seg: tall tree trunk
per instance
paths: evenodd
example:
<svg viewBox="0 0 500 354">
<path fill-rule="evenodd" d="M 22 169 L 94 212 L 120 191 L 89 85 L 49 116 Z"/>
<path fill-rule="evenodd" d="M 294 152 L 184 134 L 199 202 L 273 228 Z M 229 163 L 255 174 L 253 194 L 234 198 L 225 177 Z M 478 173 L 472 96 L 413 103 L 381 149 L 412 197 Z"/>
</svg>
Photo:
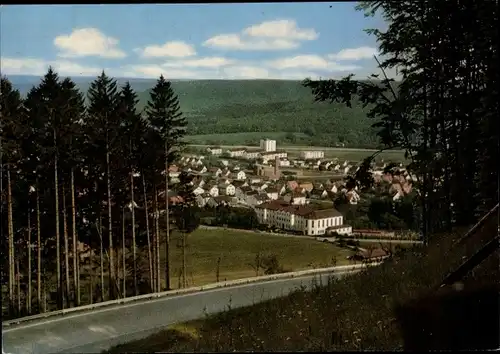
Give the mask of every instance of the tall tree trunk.
<svg viewBox="0 0 500 354">
<path fill-rule="evenodd" d="M 89 280 L 90 278 L 89 285 L 89 303 L 93 305 L 94 286 L 93 288 L 94 278 L 94 254 L 92 246 L 92 237 L 90 232 L 88 242 L 90 254 L 89 252 Z"/>
<path fill-rule="evenodd" d="M 186 233 L 183 232 L 182 235 L 182 262 L 183 284 L 183 288 L 187 288 L 186 273 Z"/>
<path fill-rule="evenodd" d="M 158 199 L 156 185 L 155 186 L 154 190 L 155 208 L 154 212 L 155 218 L 154 217 L 155 223 L 155 227 L 156 237 L 155 241 L 156 241 L 155 249 L 156 255 L 155 253 L 156 263 L 155 265 L 156 269 L 156 287 L 157 285 L 156 291 L 159 292 L 161 291 L 160 262 L 160 235 L 159 220 L 159 216 Z"/>
<path fill-rule="evenodd" d="M 16 266 L 17 270 L 16 274 L 17 282 L 17 313 L 19 317 L 21 314 L 21 285 L 21 279 L 20 272 L 19 261 L 17 258 L 16 262 Z"/>
<path fill-rule="evenodd" d="M 115 267 L 114 262 L 113 236 L 112 229 L 112 221 L 111 188 L 110 160 L 109 144 L 107 136 L 106 149 L 106 158 L 107 180 L 107 191 L 108 213 L 108 222 L 109 248 L 109 295 L 111 299 L 115 299 L 114 293 L 115 293 L 114 283 L 115 281 L 114 271 Z"/>
<path fill-rule="evenodd" d="M 15 266 L 14 257 L 15 253 L 14 246 L 13 214 L 12 191 L 10 168 L 7 164 L 7 192 L 8 214 L 8 235 L 9 269 L 9 303 L 10 313 L 13 313 L 14 309 L 14 295 L 15 273 Z"/>
<path fill-rule="evenodd" d="M 56 243 L 56 264 L 57 284 L 58 308 L 63 308 L 62 285 L 61 271 L 60 248 L 59 209 L 59 195 L 58 188 L 59 190 L 58 177 L 58 157 L 56 136 L 55 129 L 53 131 L 54 146 L 56 150 L 54 161 L 54 178 L 55 200 L 55 221 Z"/>
<path fill-rule="evenodd" d="M 155 208 L 153 203 L 152 208 L 153 221 L 152 230 L 152 275 L 153 285 L 152 290 L 153 292 L 157 292 L 157 287 L 156 282 L 157 278 L 156 273 L 156 263 L 157 265 L 156 258 L 156 223 L 154 218 L 155 216 Z"/>
<path fill-rule="evenodd" d="M 134 189 L 134 181 L 133 170 L 132 170 L 130 175 L 131 201 L 131 205 L 132 227 L 132 240 L 133 258 L 133 262 L 134 284 L 134 291 L 136 297 L 138 295 L 137 276 L 137 258 L 136 254 L 137 250 L 136 249 L 135 218 L 135 212 Z"/>
<path fill-rule="evenodd" d="M 169 202 L 168 193 L 169 185 L 168 181 L 169 177 L 168 164 L 168 149 L 166 144 L 165 146 L 165 198 L 166 208 L 165 212 L 166 216 L 166 230 L 165 253 L 165 272 L 166 290 L 170 290 L 170 261 L 169 257 L 170 239 L 169 206 Z"/>
<path fill-rule="evenodd" d="M 126 260 L 125 255 L 126 255 L 125 234 L 125 210 L 126 209 L 122 208 L 122 269 L 122 277 L 123 275 L 122 290 L 123 296 L 125 299 L 126 295 Z"/>
<path fill-rule="evenodd" d="M 41 225 L 40 218 L 41 220 L 40 210 L 39 187 L 38 178 L 37 176 L 36 185 L 36 197 L 37 231 L 37 303 L 40 312 L 42 309 L 42 256 L 41 252 L 42 248 L 41 239 Z"/>
<path fill-rule="evenodd" d="M 152 290 L 154 289 L 153 282 L 152 258 L 151 249 L 151 245 L 150 232 L 149 223 L 148 206 L 147 197 L 146 186 L 145 182 L 144 171 L 141 171 L 142 181 L 143 186 L 144 204 L 145 213 L 146 225 L 146 230 L 148 249 L 149 274 L 150 280 L 150 286 Z"/>
<path fill-rule="evenodd" d="M 103 217 L 99 216 L 99 226 L 100 246 L 100 272 L 101 292 L 100 290 L 101 298 L 101 302 L 105 301 L 104 300 L 104 249 L 102 233 L 103 230 L 102 225 L 102 218 Z"/>
<path fill-rule="evenodd" d="M 73 273 L 74 301 L 76 306 L 80 306 L 80 290 L 79 265 L 79 261 L 78 236 L 76 230 L 76 212 L 75 193 L 75 189 L 74 170 L 75 169 L 71 168 L 71 201 L 72 223 L 73 259 Z"/>
<path fill-rule="evenodd" d="M 31 282 L 32 282 L 31 276 L 32 269 L 31 240 L 31 210 L 28 209 L 28 221 L 27 219 L 28 227 L 28 233 L 27 237 L 28 245 L 28 280 L 27 299 L 26 304 L 27 314 L 31 314 L 32 294 L 32 286 Z"/>
<path fill-rule="evenodd" d="M 70 308 L 70 284 L 71 280 L 70 280 L 69 257 L 69 240 L 67 220 L 66 197 L 66 193 L 65 184 L 63 180 L 62 189 L 63 216 L 63 229 L 64 241 L 64 245 L 65 277 L 65 297 L 66 306 Z"/>
</svg>

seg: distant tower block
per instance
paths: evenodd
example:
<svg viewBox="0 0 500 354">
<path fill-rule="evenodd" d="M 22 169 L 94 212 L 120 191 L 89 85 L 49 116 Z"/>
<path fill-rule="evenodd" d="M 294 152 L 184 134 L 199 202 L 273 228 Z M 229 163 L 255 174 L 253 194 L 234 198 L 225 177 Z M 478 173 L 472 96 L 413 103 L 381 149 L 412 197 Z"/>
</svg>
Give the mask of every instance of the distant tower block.
<svg viewBox="0 0 500 354">
<path fill-rule="evenodd" d="M 260 141 L 260 148 L 266 152 L 272 152 L 276 151 L 276 140 L 262 139 Z"/>
</svg>

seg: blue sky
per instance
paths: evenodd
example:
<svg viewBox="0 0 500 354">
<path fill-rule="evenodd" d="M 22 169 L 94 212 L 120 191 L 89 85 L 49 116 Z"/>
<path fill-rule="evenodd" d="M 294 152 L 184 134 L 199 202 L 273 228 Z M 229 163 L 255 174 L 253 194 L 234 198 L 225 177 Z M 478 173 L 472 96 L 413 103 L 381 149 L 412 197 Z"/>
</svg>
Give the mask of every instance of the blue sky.
<svg viewBox="0 0 500 354">
<path fill-rule="evenodd" d="M 355 2 L 333 3 L 312 3 L 189 4 L 95 5 L 76 5 L 2 6 L 0 10 L 0 46 L 2 75 L 24 74 L 42 75 L 50 64 L 62 75 L 79 76 L 94 76 L 104 69 L 110 75 L 117 77 L 134 77 L 155 78 L 162 74 L 171 79 L 302 79 L 306 77 L 341 77 L 351 72 L 361 75 L 367 75 L 375 70 L 373 55 L 377 52 L 375 39 L 364 32 L 365 28 L 381 28 L 385 25 L 380 18 L 365 18 L 362 12 L 355 11 Z"/>
</svg>

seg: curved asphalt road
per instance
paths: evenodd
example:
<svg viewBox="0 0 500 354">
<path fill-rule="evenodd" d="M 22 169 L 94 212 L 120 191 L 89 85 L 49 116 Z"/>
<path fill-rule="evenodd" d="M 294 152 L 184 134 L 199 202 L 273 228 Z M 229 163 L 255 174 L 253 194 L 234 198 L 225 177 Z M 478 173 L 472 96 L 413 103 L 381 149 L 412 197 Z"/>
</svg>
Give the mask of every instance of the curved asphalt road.
<svg viewBox="0 0 500 354">
<path fill-rule="evenodd" d="M 78 313 L 35 321 L 7 328 L 2 331 L 3 341 L 3 352 L 14 354 L 35 353 L 39 354 L 58 353 L 79 353 L 100 352 L 115 345 L 143 338 L 158 331 L 161 327 L 202 317 L 206 313 L 211 314 L 223 311 L 229 304 L 233 308 L 251 305 L 266 300 L 286 295 L 301 286 L 311 287 L 314 279 L 325 283 L 331 275 L 340 276 L 353 273 L 351 271 L 317 275 L 310 275 L 298 278 L 280 279 L 256 283 L 252 283 L 231 287 L 208 290 L 196 293 L 160 298 L 152 300 L 115 306 L 89 312 Z"/>
</svg>

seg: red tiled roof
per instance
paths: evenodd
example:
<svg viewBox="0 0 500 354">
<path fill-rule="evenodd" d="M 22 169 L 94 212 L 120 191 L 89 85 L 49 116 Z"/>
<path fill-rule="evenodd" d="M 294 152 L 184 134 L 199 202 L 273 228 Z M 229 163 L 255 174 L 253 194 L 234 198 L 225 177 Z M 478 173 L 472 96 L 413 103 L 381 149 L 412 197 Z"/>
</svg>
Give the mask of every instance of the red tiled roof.
<svg viewBox="0 0 500 354">
<path fill-rule="evenodd" d="M 325 218 L 343 216 L 340 212 L 333 208 L 329 209 L 324 209 L 320 210 L 315 208 L 310 205 L 292 205 L 287 202 L 280 200 L 275 200 L 256 206 L 256 208 L 272 210 L 279 211 L 279 210 L 296 215 L 301 216 L 308 219 L 321 219 Z"/>
</svg>

